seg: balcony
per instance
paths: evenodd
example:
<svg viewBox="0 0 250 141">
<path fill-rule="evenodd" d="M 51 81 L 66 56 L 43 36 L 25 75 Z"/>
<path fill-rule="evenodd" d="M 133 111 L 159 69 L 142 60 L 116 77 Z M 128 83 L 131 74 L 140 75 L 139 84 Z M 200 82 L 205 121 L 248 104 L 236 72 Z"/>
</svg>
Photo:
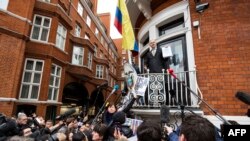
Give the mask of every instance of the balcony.
<svg viewBox="0 0 250 141">
<path fill-rule="evenodd" d="M 178 80 L 163 71 L 163 73 L 148 73 L 137 75 L 142 77 L 149 78 L 149 83 L 146 90 L 145 95 L 135 102 L 131 110 L 138 116 L 142 118 L 150 118 L 155 117 L 159 118 L 160 112 L 160 107 L 163 105 L 167 105 L 170 109 L 170 113 L 172 117 L 176 117 L 180 116 L 181 112 L 181 107 L 191 111 L 201 115 L 204 113 L 200 108 L 199 103 L 199 97 L 203 97 L 198 92 L 198 88 L 196 78 L 196 71 L 188 71 L 180 72 L 176 73 Z M 195 95 L 198 94 L 198 97 Z"/>
</svg>

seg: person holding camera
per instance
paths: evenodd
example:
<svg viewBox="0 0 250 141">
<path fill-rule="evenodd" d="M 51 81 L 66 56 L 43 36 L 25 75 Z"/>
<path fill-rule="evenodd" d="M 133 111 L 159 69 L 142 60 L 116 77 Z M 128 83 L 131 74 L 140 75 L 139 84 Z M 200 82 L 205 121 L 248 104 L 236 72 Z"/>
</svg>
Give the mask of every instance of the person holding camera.
<svg viewBox="0 0 250 141">
<path fill-rule="evenodd" d="M 219 135 L 214 125 L 209 121 L 207 119 L 197 115 L 190 115 L 185 117 L 181 125 L 177 130 L 176 132 L 170 127 L 166 126 L 164 127 L 167 132 L 169 141 L 221 141 L 221 138 L 219 138 Z"/>
</svg>

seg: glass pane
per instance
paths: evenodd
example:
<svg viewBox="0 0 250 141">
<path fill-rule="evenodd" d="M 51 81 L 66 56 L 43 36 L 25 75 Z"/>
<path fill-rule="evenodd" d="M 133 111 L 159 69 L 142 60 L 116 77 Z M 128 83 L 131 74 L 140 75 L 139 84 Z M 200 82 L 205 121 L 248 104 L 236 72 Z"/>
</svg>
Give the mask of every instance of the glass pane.
<svg viewBox="0 0 250 141">
<path fill-rule="evenodd" d="M 60 48 L 63 49 L 64 47 L 64 39 L 61 35 Z"/>
<path fill-rule="evenodd" d="M 19 97 L 24 98 L 28 98 L 29 89 L 29 85 L 23 85 L 22 87 L 21 96 Z"/>
<path fill-rule="evenodd" d="M 40 27 L 34 26 L 32 35 L 32 39 L 38 39 L 39 37 Z"/>
<path fill-rule="evenodd" d="M 27 61 L 26 66 L 26 70 L 32 70 L 33 68 L 34 61 L 28 60 Z"/>
<path fill-rule="evenodd" d="M 48 31 L 48 29 L 42 29 L 42 33 L 41 38 L 42 41 L 47 41 Z"/>
<path fill-rule="evenodd" d="M 35 70 L 38 71 L 42 71 L 43 62 L 36 62 L 36 65 Z"/>
<path fill-rule="evenodd" d="M 57 70 L 56 75 L 59 76 L 60 76 L 61 70 L 61 68 L 57 67 Z"/>
<path fill-rule="evenodd" d="M 56 46 L 60 48 L 60 36 L 61 35 L 57 34 L 56 39 Z"/>
<path fill-rule="evenodd" d="M 29 72 L 25 72 L 24 77 L 23 83 L 24 82 L 31 82 L 31 74 L 33 73 Z"/>
<path fill-rule="evenodd" d="M 82 65 L 83 63 L 83 57 L 81 56 L 79 56 L 79 63 L 77 64 Z"/>
<path fill-rule="evenodd" d="M 57 100 L 58 89 L 54 89 L 54 95 L 53 100 Z"/>
<path fill-rule="evenodd" d="M 45 18 L 43 26 L 48 27 L 49 27 L 50 21 L 50 19 L 46 18 Z"/>
<path fill-rule="evenodd" d="M 54 77 L 52 76 L 50 76 L 50 83 L 49 83 L 52 87 L 54 83 L 53 83 L 54 81 Z"/>
<path fill-rule="evenodd" d="M 35 72 L 34 77 L 33 83 L 38 83 L 39 84 L 40 83 L 40 79 L 41 75 L 40 73 L 36 73 Z"/>
<path fill-rule="evenodd" d="M 48 99 L 48 100 L 52 100 L 52 96 L 53 90 L 52 88 L 49 88 Z"/>
<path fill-rule="evenodd" d="M 36 16 L 35 23 L 37 25 L 41 25 L 42 19 L 42 17 L 38 16 Z"/>
<path fill-rule="evenodd" d="M 38 92 L 39 86 L 32 86 L 31 97 L 31 99 L 37 99 L 38 97 Z"/>
<path fill-rule="evenodd" d="M 55 74 L 55 67 L 56 66 L 52 65 L 51 72 L 51 74 Z"/>
<path fill-rule="evenodd" d="M 53 86 L 57 86 L 58 88 L 60 79 L 57 77 L 55 78 L 56 82 L 55 80 L 55 85 Z"/>
</svg>

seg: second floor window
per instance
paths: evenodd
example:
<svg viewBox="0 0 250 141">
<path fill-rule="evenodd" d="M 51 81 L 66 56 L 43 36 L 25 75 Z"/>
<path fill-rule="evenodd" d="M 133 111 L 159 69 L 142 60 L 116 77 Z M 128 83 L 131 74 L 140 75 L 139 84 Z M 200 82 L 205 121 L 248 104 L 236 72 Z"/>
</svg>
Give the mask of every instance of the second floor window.
<svg viewBox="0 0 250 141">
<path fill-rule="evenodd" d="M 94 45 L 94 56 L 97 57 L 97 54 L 98 50 L 97 45 Z"/>
<path fill-rule="evenodd" d="M 73 49 L 72 60 L 72 64 L 79 65 L 83 66 L 81 65 L 83 65 L 83 60 L 84 54 L 83 56 L 84 52 L 84 48 L 76 46 L 75 45 Z"/>
<path fill-rule="evenodd" d="M 64 50 L 66 37 L 67 31 L 65 27 L 60 24 L 58 26 L 56 40 L 56 47 L 60 48 L 60 49 Z"/>
<path fill-rule="evenodd" d="M 81 27 L 77 24 L 76 23 L 75 31 L 75 35 L 76 37 L 80 37 L 81 31 Z"/>
<path fill-rule="evenodd" d="M 83 15 L 83 6 L 79 1 L 78 3 L 77 11 L 82 17 Z"/>
<path fill-rule="evenodd" d="M 49 85 L 48 100 L 55 101 L 59 100 L 58 99 L 59 89 L 60 85 L 61 71 L 62 70 L 60 66 L 53 64 L 51 68 L 50 79 Z"/>
<path fill-rule="evenodd" d="M 92 59 L 93 55 L 90 51 L 88 54 L 88 68 L 91 69 L 92 69 Z"/>
<path fill-rule="evenodd" d="M 43 70 L 43 62 L 42 60 L 32 59 L 28 58 L 30 59 L 26 59 L 25 66 L 24 68 L 22 81 L 21 86 L 20 94 L 19 98 L 22 99 L 37 100 L 39 96 L 40 87 Z"/>
<path fill-rule="evenodd" d="M 51 23 L 51 18 L 39 15 L 35 15 L 33 23 L 33 25 L 31 33 L 31 37 L 32 39 L 46 42 L 48 41 L 49 34 Z"/>
<path fill-rule="evenodd" d="M 90 27 L 91 25 L 91 20 L 89 16 L 87 14 L 87 18 L 86 21 L 88 26 Z"/>
<path fill-rule="evenodd" d="M 100 79 L 104 78 L 103 73 L 104 67 L 101 65 L 96 65 L 96 77 L 98 78 L 102 78 Z"/>
<path fill-rule="evenodd" d="M 7 9 L 8 6 L 9 0 L 1 0 L 0 3 L 0 9 L 8 10 Z"/>
</svg>

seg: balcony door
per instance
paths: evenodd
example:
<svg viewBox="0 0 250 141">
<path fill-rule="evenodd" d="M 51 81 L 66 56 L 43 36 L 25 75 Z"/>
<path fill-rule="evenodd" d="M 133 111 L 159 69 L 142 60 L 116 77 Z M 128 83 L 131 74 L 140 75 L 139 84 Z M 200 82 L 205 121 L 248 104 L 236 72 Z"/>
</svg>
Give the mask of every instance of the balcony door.
<svg viewBox="0 0 250 141">
<path fill-rule="evenodd" d="M 158 42 L 158 47 L 170 46 L 173 55 L 170 59 L 169 64 L 170 62 L 170 68 L 172 68 L 176 73 L 181 72 L 188 71 L 188 60 L 187 56 L 186 45 L 185 36 L 180 36 L 182 37 L 179 37 L 172 39 L 160 42 L 159 44 Z"/>
</svg>

